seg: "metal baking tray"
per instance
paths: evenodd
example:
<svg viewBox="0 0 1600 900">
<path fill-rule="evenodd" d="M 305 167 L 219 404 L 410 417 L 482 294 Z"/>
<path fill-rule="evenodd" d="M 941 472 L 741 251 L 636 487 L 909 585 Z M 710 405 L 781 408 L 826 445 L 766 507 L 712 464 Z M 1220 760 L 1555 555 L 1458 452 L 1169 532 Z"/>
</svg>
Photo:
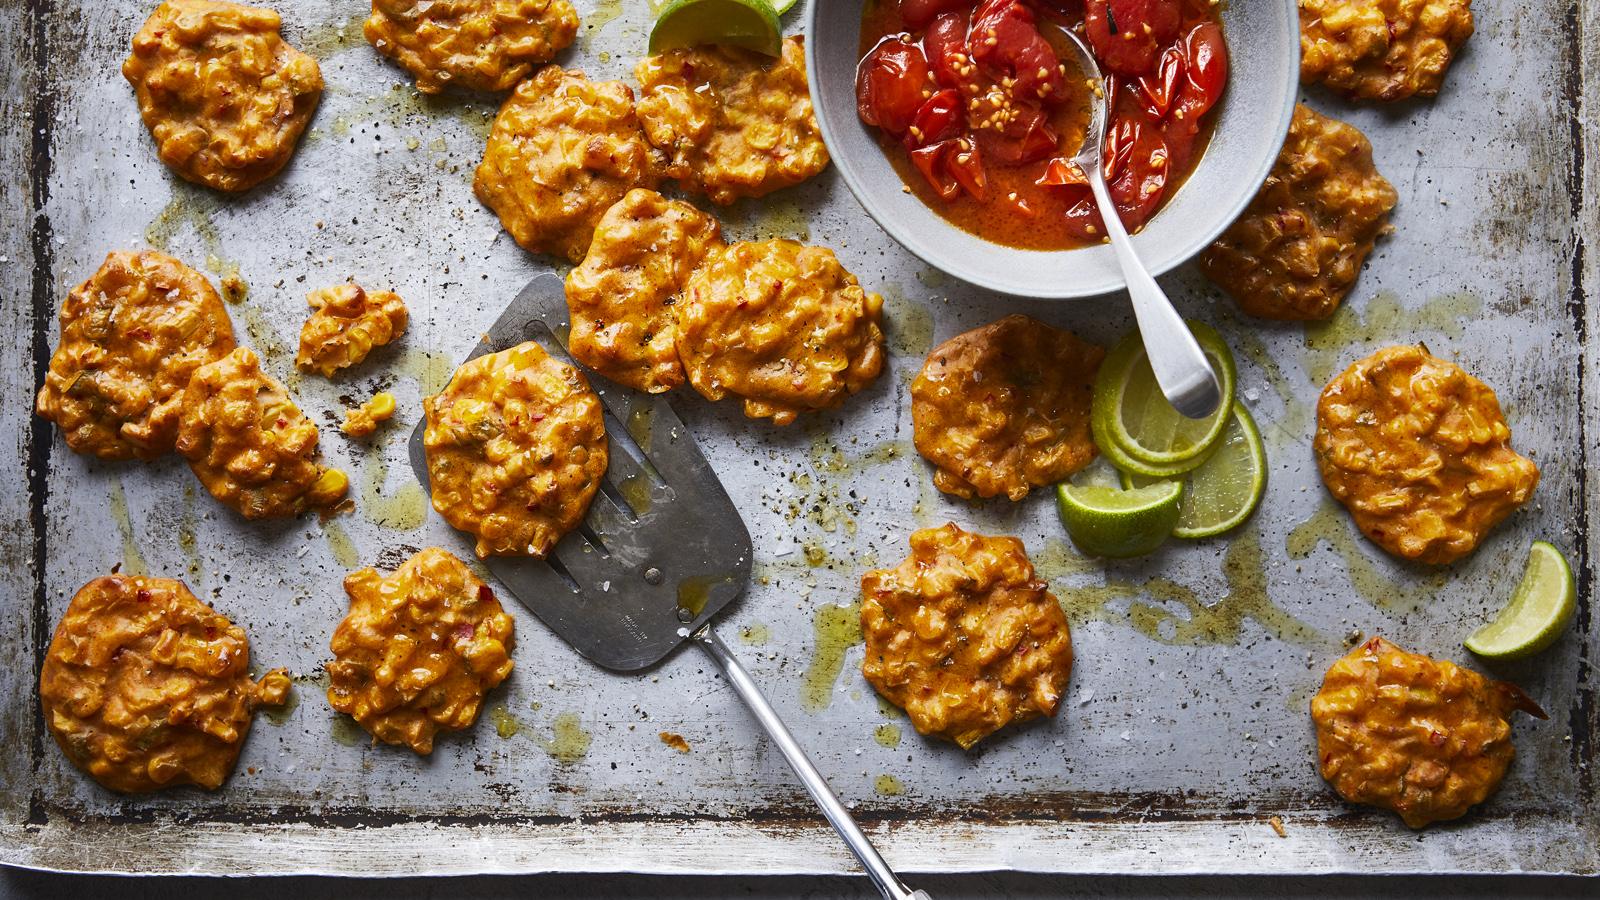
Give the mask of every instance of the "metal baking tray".
<svg viewBox="0 0 1600 900">
<path fill-rule="evenodd" d="M 1595 98 L 1594 0 L 1477 5 L 1477 29 L 1438 100 L 1359 108 L 1314 91 L 1308 102 L 1362 127 L 1401 197 L 1394 225 L 1333 325 L 1307 328 L 1241 321 L 1229 301 L 1187 269 L 1163 280 L 1184 313 L 1217 323 L 1238 351 L 1242 394 L 1264 428 L 1272 463 L 1267 498 L 1251 524 L 1227 540 L 1173 545 L 1147 560 L 1102 566 L 1071 551 L 1045 491 L 1020 502 L 964 503 L 939 495 L 911 447 L 907 386 L 932 343 L 1014 310 L 1107 342 L 1132 326 L 1122 299 L 1032 303 L 975 292 L 922 266 L 875 228 L 835 176 L 719 212 L 732 237 L 787 236 L 831 247 L 886 302 L 893 355 L 888 373 L 841 409 L 779 430 L 683 392 L 675 400 L 756 536 L 756 582 L 727 620 L 756 676 L 888 858 L 903 871 L 1214 872 L 1571 872 L 1600 870 L 1594 765 L 1597 733 L 1591 594 L 1595 345 L 1594 138 L 1583 115 Z M 519 250 L 469 191 L 494 104 L 481 99 L 423 99 L 361 40 L 359 0 L 279 0 L 290 41 L 320 57 L 328 89 L 305 142 L 282 177 L 242 198 L 227 199 L 177 181 L 156 159 L 119 68 L 148 0 L 26 0 L 0 8 L 0 411 L 0 599 L 5 605 L 0 682 L 0 863 L 101 872 L 416 874 L 552 871 L 851 872 L 852 863 L 765 739 L 691 654 L 631 678 L 597 670 L 517 608 L 516 670 L 473 731 L 441 740 L 431 758 L 378 746 L 327 707 L 319 668 L 346 602 L 339 580 L 356 565 L 390 566 L 428 544 L 470 556 L 469 543 L 426 509 L 403 456 L 422 393 L 435 390 L 522 285 L 551 264 Z M 31 410 L 63 296 L 114 248 L 149 245 L 249 282 L 249 297 L 231 310 L 241 336 L 322 424 L 324 454 L 353 474 L 355 512 L 333 519 L 247 524 L 209 500 L 178 458 L 108 466 L 72 454 Z M 71 768 L 41 728 L 36 669 L 57 617 L 79 585 L 117 565 L 180 578 L 248 631 L 258 666 L 287 666 L 297 675 L 296 706 L 258 719 L 232 781 L 215 794 L 186 789 L 131 799 L 108 794 Z M 1509 596 L 1530 540 L 1553 539 L 1581 566 L 1582 605 L 1575 630 L 1541 658 L 1504 669 L 1553 714 L 1516 723 L 1517 759 L 1499 794 L 1463 822 L 1413 834 L 1389 814 L 1344 806 L 1315 774 L 1307 700 L 1354 631 L 1385 634 L 1407 647 L 1463 661 L 1460 640 Z M 919 738 L 862 680 L 850 623 L 862 571 L 903 557 L 910 530 L 945 522 L 1019 536 L 1070 612 L 1078 664 L 1058 716 L 993 738 L 971 753 Z M 1538 495 L 1468 560 L 1443 572 L 1398 564 L 1364 542 L 1325 497 L 1310 459 L 1311 401 L 1329 374 L 1373 347 L 1412 340 L 1459 361 L 1499 391 L 1521 448 L 1544 468 Z M 410 333 L 347 378 L 294 378 L 291 357 L 308 290 L 350 278 L 401 293 L 414 313 Z M 583 30 L 564 61 L 595 76 L 626 77 L 646 43 L 648 4 L 579 0 Z M 401 413 L 368 447 L 333 429 L 341 402 L 384 386 L 398 394 Z M 682 734 L 692 753 L 665 747 L 661 731 Z"/>
</svg>

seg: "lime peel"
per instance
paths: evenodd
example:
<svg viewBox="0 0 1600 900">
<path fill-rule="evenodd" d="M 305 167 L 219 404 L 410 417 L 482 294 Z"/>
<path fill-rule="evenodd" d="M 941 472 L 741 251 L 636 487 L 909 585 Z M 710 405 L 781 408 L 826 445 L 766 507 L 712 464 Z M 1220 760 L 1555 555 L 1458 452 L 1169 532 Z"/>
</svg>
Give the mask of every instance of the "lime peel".
<svg viewBox="0 0 1600 900">
<path fill-rule="evenodd" d="M 1200 420 L 1186 418 L 1168 403 L 1153 374 L 1139 331 L 1126 335 L 1107 355 L 1096 378 L 1091 419 L 1103 451 L 1111 443 L 1127 457 L 1152 468 L 1170 468 L 1206 455 L 1221 439 L 1231 415 L 1238 372 L 1230 350 L 1220 334 L 1204 323 L 1189 321 L 1188 326 L 1216 372 L 1222 395 L 1217 410 Z"/>
</svg>

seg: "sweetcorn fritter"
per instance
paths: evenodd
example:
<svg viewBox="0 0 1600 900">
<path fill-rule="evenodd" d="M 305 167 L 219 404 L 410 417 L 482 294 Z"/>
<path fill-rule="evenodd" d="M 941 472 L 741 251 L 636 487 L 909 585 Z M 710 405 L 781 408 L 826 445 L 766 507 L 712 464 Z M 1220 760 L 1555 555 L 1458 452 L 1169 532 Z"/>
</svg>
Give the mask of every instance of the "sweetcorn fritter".
<svg viewBox="0 0 1600 900">
<path fill-rule="evenodd" d="M 1054 713 L 1068 684 L 1073 658 L 1069 625 L 1058 602 L 1035 572 L 1020 539 L 973 534 L 950 523 L 940 528 L 918 530 L 911 535 L 911 555 L 895 569 L 869 571 L 862 579 L 861 627 L 866 641 L 863 674 L 882 696 L 904 709 L 919 733 L 945 737 L 966 749 L 1006 725 Z"/>
<path fill-rule="evenodd" d="M 1413 829 L 1460 817 L 1498 788 L 1514 755 L 1508 715 L 1517 709 L 1545 719 L 1544 711 L 1514 684 L 1492 680 L 1447 661 L 1407 652 L 1379 636 L 1358 646 L 1329 669 L 1319 692 L 1310 701 L 1316 731 L 1319 772 L 1345 800 L 1393 810 Z"/>
<path fill-rule="evenodd" d="M 121 70 L 135 91 L 143 121 L 157 144 L 159 158 L 184 179 L 225 192 L 244 192 L 280 171 L 289 160 L 320 99 L 323 83 L 317 60 L 287 44 L 280 36 L 281 18 L 273 10 L 214 0 L 167 0 L 157 7 L 132 41 L 132 51 Z"/>
<path fill-rule="evenodd" d="M 466 729 L 476 722 L 485 694 L 510 675 L 514 626 L 490 587 L 474 575 L 464 563 L 446 550 L 435 547 L 419 551 L 387 577 L 368 567 L 352 573 L 343 581 L 351 606 L 329 641 L 335 658 L 325 666 L 329 677 L 328 698 L 333 709 L 350 715 L 378 741 L 406 746 L 422 756 L 430 753 L 437 733 Z"/>
<path fill-rule="evenodd" d="M 1327 384 L 1318 402 L 1314 453 L 1322 478 L 1332 496 L 1347 507 L 1360 530 L 1376 544 L 1398 557 L 1436 564 L 1450 563 L 1472 552 L 1489 532 L 1527 500 L 1539 482 L 1539 467 L 1510 448 L 1511 435 L 1493 390 L 1454 364 L 1434 357 L 1420 345 L 1385 348 L 1355 363 Z"/>
<path fill-rule="evenodd" d="M 180 580 L 114 574 L 92 580 L 76 593 L 58 624 L 41 669 L 39 689 L 46 727 L 71 762 L 106 788 L 122 793 L 138 793 L 187 784 L 215 790 L 233 770 L 257 707 L 282 705 L 291 683 L 283 669 L 270 670 L 258 682 L 251 680 L 249 646 L 245 631 L 197 599 Z"/>
<path fill-rule="evenodd" d="M 173 257 L 157 251 L 113 251 L 94 274 L 70 292 L 59 314 L 60 338 L 36 401 L 37 414 L 56 423 L 71 450 L 105 459 L 151 459 L 173 450 L 184 392 L 194 372 L 203 365 L 218 360 L 236 347 L 229 313 L 205 276 Z"/>
</svg>

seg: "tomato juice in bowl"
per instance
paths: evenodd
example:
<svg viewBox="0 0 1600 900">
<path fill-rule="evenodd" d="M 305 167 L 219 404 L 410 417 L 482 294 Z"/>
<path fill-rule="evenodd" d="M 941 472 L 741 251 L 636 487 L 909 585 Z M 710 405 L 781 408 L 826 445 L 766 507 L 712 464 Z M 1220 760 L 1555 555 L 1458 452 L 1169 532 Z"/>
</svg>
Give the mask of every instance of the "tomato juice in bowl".
<svg viewBox="0 0 1600 900">
<path fill-rule="evenodd" d="M 1124 286 L 1086 183 L 1068 160 L 1080 147 L 1094 88 L 1111 91 L 1105 151 L 1108 187 L 1148 269 L 1161 273 L 1192 257 L 1232 222 L 1258 189 L 1278 153 L 1298 88 L 1298 11 L 1294 0 L 1267 0 L 1222 6 L 1194 0 L 814 0 L 807 13 L 807 53 L 815 108 L 834 163 L 869 214 L 905 248 L 958 278 L 1005 293 L 1044 298 L 1092 296 Z M 1088 83 L 1062 29 L 1077 29 L 1107 77 L 1105 86 Z"/>
</svg>

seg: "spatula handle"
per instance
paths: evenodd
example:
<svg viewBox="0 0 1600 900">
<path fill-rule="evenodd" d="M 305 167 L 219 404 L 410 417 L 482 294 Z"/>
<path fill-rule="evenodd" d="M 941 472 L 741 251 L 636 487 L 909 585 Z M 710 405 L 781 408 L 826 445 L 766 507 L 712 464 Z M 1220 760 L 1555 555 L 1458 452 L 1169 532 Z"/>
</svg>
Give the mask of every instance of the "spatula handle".
<svg viewBox="0 0 1600 900">
<path fill-rule="evenodd" d="M 907 888 L 877 851 L 802 749 L 748 672 L 707 623 L 690 636 L 711 658 L 777 746 L 832 826 L 844 840 L 887 900 L 932 900 L 926 892 Z"/>
</svg>

